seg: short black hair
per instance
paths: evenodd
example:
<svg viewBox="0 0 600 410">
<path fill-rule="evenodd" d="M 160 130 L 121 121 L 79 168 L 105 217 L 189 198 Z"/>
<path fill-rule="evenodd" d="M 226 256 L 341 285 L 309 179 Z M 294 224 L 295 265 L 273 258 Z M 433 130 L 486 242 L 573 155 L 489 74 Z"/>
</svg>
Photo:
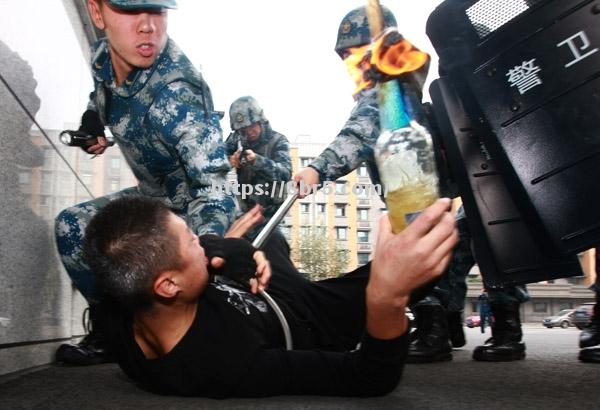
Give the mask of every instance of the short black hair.
<svg viewBox="0 0 600 410">
<path fill-rule="evenodd" d="M 157 275 L 162 271 L 179 268 L 179 240 L 168 229 L 168 218 L 171 213 L 171 209 L 159 199 L 142 196 L 131 196 L 117 199 L 109 203 L 94 216 L 86 229 L 84 251 L 85 257 L 96 277 L 101 291 L 109 299 L 117 302 L 124 308 L 133 312 L 150 308 L 153 298 L 152 286 Z"/>
</svg>

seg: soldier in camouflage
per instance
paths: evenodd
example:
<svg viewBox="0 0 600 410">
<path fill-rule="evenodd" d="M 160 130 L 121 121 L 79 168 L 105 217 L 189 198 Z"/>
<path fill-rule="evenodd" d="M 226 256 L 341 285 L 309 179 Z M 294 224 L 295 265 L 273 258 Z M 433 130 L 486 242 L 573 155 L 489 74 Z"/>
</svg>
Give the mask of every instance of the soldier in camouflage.
<svg viewBox="0 0 600 410">
<path fill-rule="evenodd" d="M 107 38 L 99 40 L 93 47 L 92 70 L 94 87 L 87 110 L 82 120 L 82 130 L 97 137 L 97 142 L 85 150 L 95 155 L 102 154 L 108 145 L 103 132 L 104 126 L 108 126 L 138 181 L 139 185 L 65 209 L 56 218 L 56 242 L 62 261 L 74 284 L 89 302 L 93 331 L 78 345 L 62 345 L 57 354 L 58 359 L 69 363 L 92 364 L 107 360 L 100 336 L 102 332 L 97 290 L 93 275 L 83 257 L 83 238 L 86 227 L 93 216 L 110 201 L 128 195 L 143 195 L 160 198 L 188 221 L 190 228 L 198 235 L 209 233 L 223 235 L 232 222 L 236 206 L 234 197 L 211 189 L 211 182 L 225 183 L 230 166 L 225 153 L 219 121 L 222 115 L 214 111 L 210 90 L 200 74 L 166 33 L 167 9 L 176 7 L 175 0 L 88 0 L 88 8 L 94 24 L 106 33 Z"/>
<path fill-rule="evenodd" d="M 232 132 L 225 142 L 226 150 L 230 163 L 236 170 L 238 183 L 246 186 L 239 189 L 243 195 L 238 197 L 242 212 L 246 212 L 258 204 L 262 207 L 265 221 L 246 235 L 251 242 L 277 210 L 285 198 L 287 191 L 287 183 L 290 179 L 292 170 L 288 139 L 280 133 L 273 130 L 255 98 L 248 96 L 243 96 L 235 100 L 230 106 L 229 113 Z"/>
<path fill-rule="evenodd" d="M 461 324 L 466 294 L 466 277 L 474 262 L 470 246 L 470 237 L 463 210 L 457 214 L 457 226 L 459 230 L 460 241 L 455 250 L 447 272 L 438 285 L 431 293 L 411 307 L 415 314 L 417 327 L 409 351 L 408 362 L 419 363 L 450 360 L 452 347 L 448 341 L 450 337 L 455 347 L 465 345 L 465 339 Z M 311 185 L 336 179 L 349 173 L 365 162 L 373 184 L 380 184 L 380 179 L 375 162 L 373 149 L 380 134 L 379 113 L 376 89 L 366 89 L 355 95 L 356 104 L 347 122 L 331 144 L 306 168 L 293 176 L 295 184 Z M 496 301 L 496 309 L 511 325 L 513 338 L 504 338 L 505 331 L 499 333 L 501 341 L 507 340 L 511 343 L 507 350 L 502 344 L 500 355 L 495 354 L 498 346 L 493 341 L 484 348 L 484 359 L 477 355 L 473 357 L 477 360 L 508 360 L 514 360 L 524 354 L 524 346 L 520 341 L 520 323 L 517 308 L 527 295 L 523 287 L 490 291 L 490 298 Z M 350 54 L 350 49 L 367 45 L 372 41 L 365 7 L 359 7 L 349 12 L 340 23 L 335 50 L 343 60 Z M 407 80 L 412 84 L 406 89 L 414 93 L 414 98 L 421 100 L 420 92 L 426 73 L 426 66 L 424 72 L 418 72 Z M 384 27 L 396 26 L 396 20 L 390 10 L 382 6 Z M 518 342 L 512 343 L 518 337 Z"/>
</svg>

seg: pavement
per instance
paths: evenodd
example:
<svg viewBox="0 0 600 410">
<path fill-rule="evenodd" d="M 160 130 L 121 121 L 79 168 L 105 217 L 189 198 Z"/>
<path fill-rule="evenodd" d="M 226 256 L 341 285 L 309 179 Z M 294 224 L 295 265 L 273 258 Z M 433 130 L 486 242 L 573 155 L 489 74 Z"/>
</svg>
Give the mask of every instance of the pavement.
<svg viewBox="0 0 600 410">
<path fill-rule="evenodd" d="M 299 409 L 445 409 L 493 410 L 498 409 L 567 409 L 572 410 L 597 408 L 598 394 L 600 387 L 600 364 L 588 364 L 577 361 L 579 331 L 575 329 L 547 329 L 540 325 L 525 324 L 524 330 L 527 353 L 527 360 L 505 363 L 485 363 L 472 361 L 471 357 L 472 349 L 490 336 L 489 331 L 482 335 L 478 329 L 465 329 L 468 342 L 466 346 L 453 352 L 453 361 L 431 364 L 407 365 L 402 382 L 395 391 L 384 397 L 362 399 L 338 397 L 286 396 L 258 399 L 211 400 L 202 398 L 186 398 L 154 395 L 143 391 L 130 382 L 114 364 L 85 367 L 70 367 L 59 365 L 50 365 L 27 372 L 0 377 L 0 409 L 155 409 Z"/>
</svg>

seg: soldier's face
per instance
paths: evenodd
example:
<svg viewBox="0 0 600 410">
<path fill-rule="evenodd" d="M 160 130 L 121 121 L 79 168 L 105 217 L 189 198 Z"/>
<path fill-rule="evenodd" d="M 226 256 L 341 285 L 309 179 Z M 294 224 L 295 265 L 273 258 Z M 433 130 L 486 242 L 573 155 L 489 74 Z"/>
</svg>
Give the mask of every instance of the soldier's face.
<svg viewBox="0 0 600 410">
<path fill-rule="evenodd" d="M 167 38 L 167 9 L 158 10 L 152 9 L 123 10 L 110 6 L 103 0 L 88 0 L 88 7 L 94 24 L 100 29 L 104 30 L 109 40 L 112 65 L 119 83 L 135 68 L 146 68 L 152 65 L 166 44 Z"/>
<path fill-rule="evenodd" d="M 260 136 L 262 132 L 262 128 L 261 124 L 258 122 L 257 123 L 253 123 L 252 125 L 245 127 L 240 130 L 243 135 L 245 136 L 248 141 L 256 141 Z"/>
</svg>

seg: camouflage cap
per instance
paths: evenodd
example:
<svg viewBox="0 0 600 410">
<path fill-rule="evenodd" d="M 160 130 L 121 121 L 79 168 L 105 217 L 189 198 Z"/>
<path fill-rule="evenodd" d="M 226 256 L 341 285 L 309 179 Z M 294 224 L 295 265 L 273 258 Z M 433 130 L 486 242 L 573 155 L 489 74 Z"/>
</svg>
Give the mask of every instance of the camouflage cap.
<svg viewBox="0 0 600 410">
<path fill-rule="evenodd" d="M 250 96 L 244 96 L 235 100 L 231 105 L 229 111 L 231 128 L 236 131 L 249 126 L 255 123 L 267 121 L 263 111 L 256 100 L 256 99 Z"/>
<path fill-rule="evenodd" d="M 366 10 L 366 6 L 361 6 L 350 11 L 342 20 L 339 27 L 335 47 L 335 51 L 341 56 L 346 49 L 366 45 L 371 42 L 371 36 L 367 14 Z M 384 28 L 393 27 L 397 27 L 397 22 L 392 12 L 386 7 L 381 5 L 384 21 Z"/>
<path fill-rule="evenodd" d="M 108 4 L 116 8 L 125 10 L 146 9 L 160 9 L 164 8 L 173 9 L 177 7 L 176 0 L 107 0 Z"/>
</svg>

